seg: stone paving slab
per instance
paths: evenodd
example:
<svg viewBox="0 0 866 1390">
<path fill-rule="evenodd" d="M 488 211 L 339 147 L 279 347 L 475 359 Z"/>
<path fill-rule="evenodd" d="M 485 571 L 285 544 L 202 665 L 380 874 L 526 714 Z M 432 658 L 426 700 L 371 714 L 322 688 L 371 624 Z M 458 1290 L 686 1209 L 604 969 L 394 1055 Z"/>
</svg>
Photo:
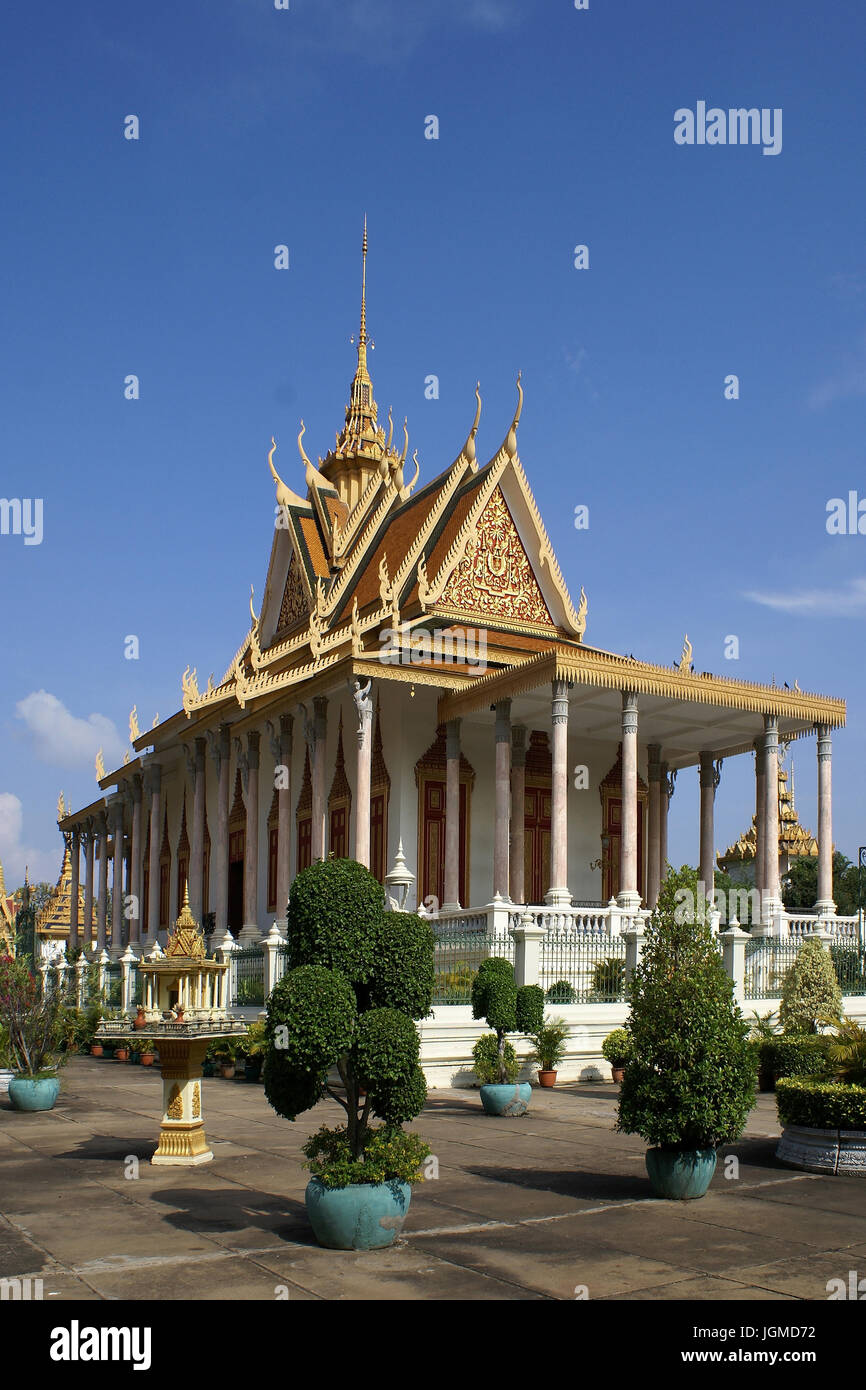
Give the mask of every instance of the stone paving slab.
<svg viewBox="0 0 866 1390">
<path fill-rule="evenodd" d="M 330 1099 L 292 1125 L 272 1113 L 260 1085 L 217 1078 L 204 1082 L 205 1115 L 215 1161 L 193 1169 L 151 1167 L 161 1107 L 158 1073 L 84 1057 L 70 1062 L 55 1112 L 21 1115 L 0 1098 L 0 1275 L 42 1275 L 47 1299 L 269 1300 L 574 1300 L 576 1287 L 586 1285 L 591 1299 L 680 1301 L 826 1299 L 826 1282 L 866 1263 L 866 1185 L 855 1179 L 800 1175 L 775 1163 L 775 1097 L 760 1096 L 743 1140 L 729 1149 L 740 1160 L 739 1180 L 725 1180 L 723 1157 L 708 1196 L 696 1203 L 668 1203 L 652 1198 L 640 1138 L 614 1133 L 617 1088 L 595 1083 L 534 1092 L 529 1114 L 518 1121 L 485 1117 L 476 1091 L 434 1091 L 417 1125 L 439 1162 L 439 1178 L 415 1188 L 404 1235 L 389 1251 L 327 1252 L 316 1246 L 305 1215 L 301 1145 L 322 1123 L 341 1123 L 344 1112 Z M 139 1158 L 138 1178 L 125 1177 L 127 1156 Z"/>
</svg>

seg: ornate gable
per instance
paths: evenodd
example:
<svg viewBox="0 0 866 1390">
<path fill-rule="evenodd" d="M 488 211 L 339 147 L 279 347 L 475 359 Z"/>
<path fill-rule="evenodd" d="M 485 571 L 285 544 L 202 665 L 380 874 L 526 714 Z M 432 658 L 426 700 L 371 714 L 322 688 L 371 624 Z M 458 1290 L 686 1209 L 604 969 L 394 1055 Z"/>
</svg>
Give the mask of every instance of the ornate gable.
<svg viewBox="0 0 866 1390">
<path fill-rule="evenodd" d="M 477 520 L 474 534 L 469 537 L 464 555 L 445 585 L 441 598 L 442 607 L 515 621 L 555 626 L 500 488 L 496 487 Z"/>
<path fill-rule="evenodd" d="M 309 612 L 298 569 L 297 557 L 293 551 L 290 559 L 276 631 L 281 632 L 307 618 Z"/>
</svg>

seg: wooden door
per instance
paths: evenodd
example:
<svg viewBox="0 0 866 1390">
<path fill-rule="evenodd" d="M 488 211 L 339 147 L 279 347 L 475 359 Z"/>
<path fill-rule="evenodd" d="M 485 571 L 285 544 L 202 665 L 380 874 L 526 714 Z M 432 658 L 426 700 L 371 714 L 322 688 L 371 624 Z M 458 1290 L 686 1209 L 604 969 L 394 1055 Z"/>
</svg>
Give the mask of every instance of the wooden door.
<svg viewBox="0 0 866 1390">
<path fill-rule="evenodd" d="M 607 902 L 612 897 L 616 897 L 621 890 L 622 818 L 622 797 L 610 797 L 606 803 L 606 815 L 604 829 L 609 837 L 609 844 L 607 860 L 604 867 L 603 886 L 603 901 Z M 638 805 L 637 828 L 637 890 L 645 900 L 644 845 L 644 802 L 639 798 Z"/>
<path fill-rule="evenodd" d="M 420 902 L 434 896 L 440 905 L 444 902 L 445 830 L 446 782 L 425 778 L 423 785 L 421 845 L 422 851 L 421 890 Z M 459 851 L 458 896 L 462 906 L 467 906 L 466 889 L 466 804 L 467 784 L 461 781 L 459 792 Z"/>
</svg>

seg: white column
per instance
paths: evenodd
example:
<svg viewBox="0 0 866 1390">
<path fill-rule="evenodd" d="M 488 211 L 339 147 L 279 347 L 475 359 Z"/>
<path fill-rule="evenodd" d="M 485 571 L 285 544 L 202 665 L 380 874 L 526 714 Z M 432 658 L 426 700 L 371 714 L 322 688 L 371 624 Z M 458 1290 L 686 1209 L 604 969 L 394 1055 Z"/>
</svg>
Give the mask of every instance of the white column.
<svg viewBox="0 0 866 1390">
<path fill-rule="evenodd" d="M 125 856 L 124 813 L 124 802 L 122 794 L 118 794 L 113 800 L 114 820 L 114 848 L 112 874 L 112 953 L 115 959 L 119 958 L 122 944 L 124 913 L 124 893 L 123 876 Z"/>
<path fill-rule="evenodd" d="M 287 909 L 290 881 L 291 831 L 291 771 L 293 724 L 293 716 L 284 713 L 279 719 L 278 727 L 268 720 L 271 753 L 274 759 L 274 783 L 277 794 L 278 821 L 277 825 L 276 920 L 281 931 L 285 931 L 287 923 Z"/>
<path fill-rule="evenodd" d="M 835 916 L 836 906 L 833 897 L 832 862 L 833 853 L 832 830 L 832 741 L 829 727 L 821 724 L 818 728 L 817 750 L 818 766 L 818 893 L 814 911 L 822 916 Z"/>
<path fill-rule="evenodd" d="M 640 894 L 638 888 L 638 844 L 637 748 L 638 726 L 638 704 L 636 692 L 623 691 L 622 697 L 622 826 L 620 891 L 617 899 L 618 905 L 626 911 L 636 912 L 640 906 Z"/>
<path fill-rule="evenodd" d="M 660 759 L 661 749 L 659 744 L 650 744 L 647 749 L 648 757 L 648 838 L 647 861 L 647 908 L 654 908 L 657 902 L 660 884 L 661 864 L 660 858 L 662 797 L 662 765 Z"/>
<path fill-rule="evenodd" d="M 765 758 L 765 882 L 766 886 L 763 917 L 766 921 L 779 910 L 781 904 L 779 876 L 779 814 L 778 791 L 778 755 L 779 747 L 777 719 L 773 716 L 765 716 L 764 752 Z"/>
<path fill-rule="evenodd" d="M 526 753 L 526 727 L 518 724 L 512 727 L 511 762 L 511 828 L 510 851 L 510 896 L 514 903 L 525 904 L 525 775 Z"/>
<path fill-rule="evenodd" d="M 370 810 L 373 702 L 370 697 L 371 681 L 364 685 L 356 678 L 351 684 L 358 719 L 357 740 L 355 830 L 354 859 L 369 870 L 370 864 Z"/>
<path fill-rule="evenodd" d="M 756 825 L 755 886 L 763 897 L 766 887 L 766 764 L 763 736 L 755 741 Z"/>
<path fill-rule="evenodd" d="M 211 753 L 217 773 L 218 781 L 217 806 L 217 827 L 214 870 L 214 920 L 215 934 L 224 935 L 227 928 L 228 888 L 229 819 L 231 786 L 230 778 L 231 768 L 231 741 L 229 725 L 223 724 L 215 737 L 211 738 Z"/>
<path fill-rule="evenodd" d="M 545 903 L 554 906 L 570 906 L 572 898 L 567 885 L 568 874 L 567 851 L 568 737 L 568 683 L 563 680 L 553 680 L 552 688 L 551 717 L 552 721 L 551 844 L 550 869 L 550 884 L 545 896 Z"/>
<path fill-rule="evenodd" d="M 509 894 L 510 778 L 511 748 L 510 698 L 496 702 L 494 731 L 495 743 L 495 789 L 493 875 L 493 894 L 507 899 Z"/>
<path fill-rule="evenodd" d="M 446 811 L 445 828 L 444 903 L 440 906 L 443 912 L 460 911 L 459 892 L 460 807 L 460 719 L 447 721 L 446 728 Z"/>
<path fill-rule="evenodd" d="M 85 857 L 84 919 L 81 943 L 85 949 L 90 949 L 93 933 L 94 868 L 95 830 L 94 822 L 90 818 L 84 835 Z"/>
<path fill-rule="evenodd" d="M 677 771 L 669 771 L 669 766 L 666 761 L 661 764 L 660 808 L 659 849 L 659 881 L 660 885 L 664 880 L 668 870 L 668 830 L 670 801 L 675 790 Z"/>
</svg>

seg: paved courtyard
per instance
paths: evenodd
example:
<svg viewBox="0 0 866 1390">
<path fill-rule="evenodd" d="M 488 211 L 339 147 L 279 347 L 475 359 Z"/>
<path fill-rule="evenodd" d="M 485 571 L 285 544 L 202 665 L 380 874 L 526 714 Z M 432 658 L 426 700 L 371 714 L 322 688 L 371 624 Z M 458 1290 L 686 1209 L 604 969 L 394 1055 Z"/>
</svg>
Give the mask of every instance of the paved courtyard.
<svg viewBox="0 0 866 1390">
<path fill-rule="evenodd" d="M 617 1090 L 611 1085 L 576 1085 L 550 1092 L 534 1090 L 530 1112 L 520 1120 L 485 1118 L 475 1091 L 434 1091 L 417 1125 L 438 1157 L 439 1178 L 415 1187 L 405 1233 L 394 1249 L 371 1253 L 331 1252 L 316 1247 L 304 1216 L 300 1148 L 306 1136 L 324 1122 L 337 1123 L 342 1113 L 330 1100 L 292 1125 L 271 1112 L 260 1085 L 216 1079 L 205 1082 L 206 1121 L 215 1161 L 192 1170 L 150 1166 L 161 1106 L 158 1072 L 82 1056 L 67 1066 L 58 1105 L 48 1114 L 20 1114 L 0 1099 L 0 1276 L 41 1275 L 46 1299 L 462 1299 L 573 1299 L 582 1286 L 592 1300 L 825 1300 L 827 1281 L 866 1267 L 866 1184 L 856 1179 L 805 1175 L 779 1167 L 773 1158 L 777 1129 L 774 1096 L 760 1096 L 743 1140 L 726 1151 L 739 1160 L 739 1177 L 726 1180 L 722 1160 L 707 1198 L 689 1205 L 655 1200 L 650 1195 L 641 1140 L 613 1132 Z M 140 1158 L 139 1177 L 126 1177 L 132 1155 Z"/>
</svg>

